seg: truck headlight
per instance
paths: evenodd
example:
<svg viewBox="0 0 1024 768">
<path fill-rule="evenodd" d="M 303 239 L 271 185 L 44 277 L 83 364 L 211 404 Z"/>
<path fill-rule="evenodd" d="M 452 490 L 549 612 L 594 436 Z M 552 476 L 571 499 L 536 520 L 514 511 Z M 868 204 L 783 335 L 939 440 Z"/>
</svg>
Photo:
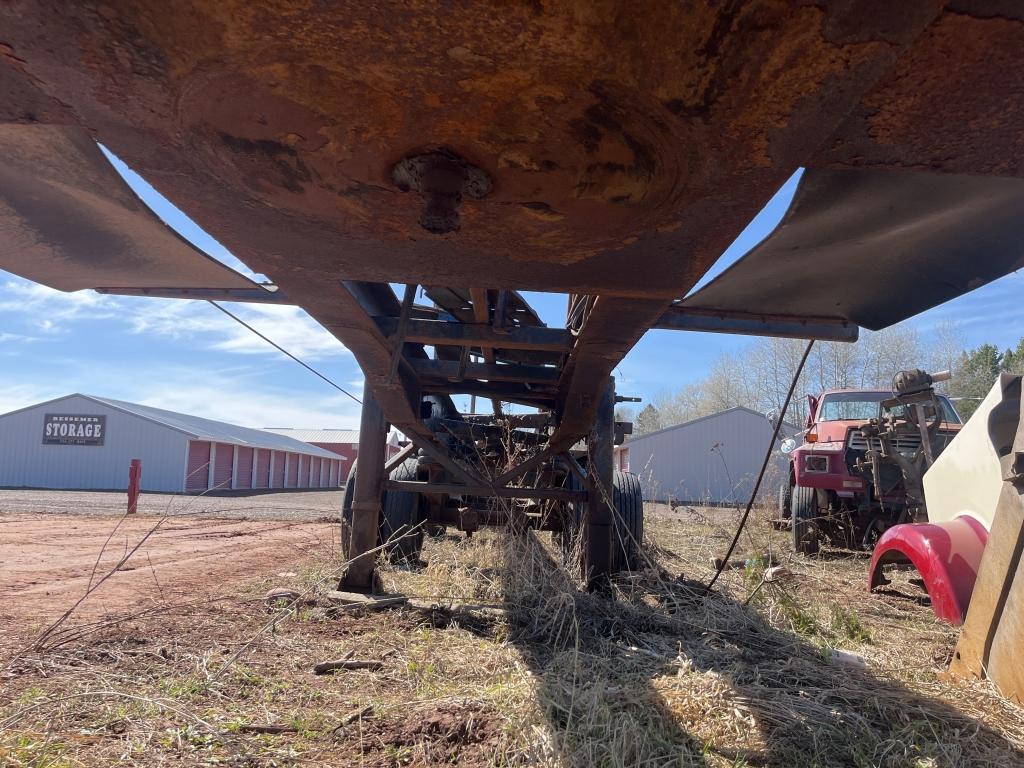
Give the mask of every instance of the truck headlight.
<svg viewBox="0 0 1024 768">
<path fill-rule="evenodd" d="M 819 455 L 809 455 L 804 457 L 805 466 L 804 467 L 805 471 L 809 473 L 828 473 L 828 457 Z"/>
</svg>

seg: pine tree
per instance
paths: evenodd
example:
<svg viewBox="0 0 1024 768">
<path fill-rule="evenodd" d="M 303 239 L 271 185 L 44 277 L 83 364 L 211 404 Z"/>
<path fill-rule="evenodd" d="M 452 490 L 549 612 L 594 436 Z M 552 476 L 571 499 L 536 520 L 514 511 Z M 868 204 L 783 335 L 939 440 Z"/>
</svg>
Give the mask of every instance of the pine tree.
<svg viewBox="0 0 1024 768">
<path fill-rule="evenodd" d="M 634 428 L 634 434 L 640 435 L 656 431 L 662 428 L 660 415 L 657 409 L 653 405 L 649 404 L 642 409 L 637 417 Z"/>
</svg>

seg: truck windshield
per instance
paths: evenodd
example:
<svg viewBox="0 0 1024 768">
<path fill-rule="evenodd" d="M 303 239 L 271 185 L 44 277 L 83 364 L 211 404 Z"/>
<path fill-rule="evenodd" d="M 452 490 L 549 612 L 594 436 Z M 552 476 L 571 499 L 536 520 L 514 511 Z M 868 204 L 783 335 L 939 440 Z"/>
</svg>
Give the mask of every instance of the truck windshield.
<svg viewBox="0 0 1024 768">
<path fill-rule="evenodd" d="M 834 421 L 845 420 L 864 421 L 881 416 L 881 401 L 893 398 L 892 392 L 863 392 L 831 393 L 823 396 L 818 415 L 817 421 Z M 961 424 L 960 418 L 951 404 L 944 396 L 939 396 L 939 401 L 942 407 L 944 422 Z M 904 416 L 904 406 L 899 406 L 887 411 L 886 415 L 892 414 Z"/>
</svg>

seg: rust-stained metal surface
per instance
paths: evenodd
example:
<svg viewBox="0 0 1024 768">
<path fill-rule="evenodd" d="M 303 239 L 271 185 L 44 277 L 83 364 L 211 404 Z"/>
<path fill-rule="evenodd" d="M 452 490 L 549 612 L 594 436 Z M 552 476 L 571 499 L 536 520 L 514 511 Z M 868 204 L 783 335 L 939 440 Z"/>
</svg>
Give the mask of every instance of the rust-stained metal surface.
<svg viewBox="0 0 1024 768">
<path fill-rule="evenodd" d="M 101 141 L 247 264 L 270 278 L 354 352 L 389 420 L 428 440 L 419 417 L 419 382 L 408 364 L 391 377 L 393 345 L 374 320 L 363 285 L 393 282 L 460 288 L 486 296 L 501 288 L 588 294 L 591 310 L 563 361 L 553 403 L 559 426 L 552 443 L 565 448 L 589 430 L 607 375 L 636 342 L 692 286 L 796 167 L 905 169 L 1019 177 L 1022 140 L 1013 120 L 1024 96 L 1016 65 L 1024 45 L 1024 24 L 1011 8 L 967 0 L 792 2 L 785 0 L 638 4 L 609 0 L 494 2 L 367 2 L 147 0 L 69 3 L 15 0 L 0 7 L 0 123 L 79 126 Z M 441 170 L 431 214 L 406 178 L 410 157 L 457 158 L 467 174 L 455 185 L 450 167 Z M 478 300 L 473 316 L 492 316 Z"/>
<path fill-rule="evenodd" d="M 99 3 L 12 2 L 2 10 L 4 41 L 30 78 L 135 169 L 254 267 L 280 281 L 292 270 L 328 278 L 462 285 L 485 268 L 494 286 L 671 297 L 701 273 L 755 211 L 932 19 L 937 3 L 914 4 L 917 11 L 844 3 L 833 9 L 781 1 L 717 3 L 523 2 L 519 3 L 455 2 L 115 2 Z M 448 149 L 488 174 L 494 190 L 482 200 L 465 200 L 458 234 L 431 236 L 420 227 L 421 200 L 396 188 L 390 173 L 403 157 L 433 149 Z"/>
</svg>

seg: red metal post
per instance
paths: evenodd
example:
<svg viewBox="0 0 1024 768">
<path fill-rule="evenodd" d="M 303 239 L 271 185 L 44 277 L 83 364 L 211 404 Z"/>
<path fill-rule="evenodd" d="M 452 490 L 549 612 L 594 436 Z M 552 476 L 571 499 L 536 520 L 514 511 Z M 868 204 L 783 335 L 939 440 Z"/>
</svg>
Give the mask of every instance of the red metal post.
<svg viewBox="0 0 1024 768">
<path fill-rule="evenodd" d="M 142 467 L 140 459 L 132 459 L 130 462 L 129 473 L 127 514 L 134 514 L 137 512 L 138 500 L 141 479 Z"/>
</svg>

